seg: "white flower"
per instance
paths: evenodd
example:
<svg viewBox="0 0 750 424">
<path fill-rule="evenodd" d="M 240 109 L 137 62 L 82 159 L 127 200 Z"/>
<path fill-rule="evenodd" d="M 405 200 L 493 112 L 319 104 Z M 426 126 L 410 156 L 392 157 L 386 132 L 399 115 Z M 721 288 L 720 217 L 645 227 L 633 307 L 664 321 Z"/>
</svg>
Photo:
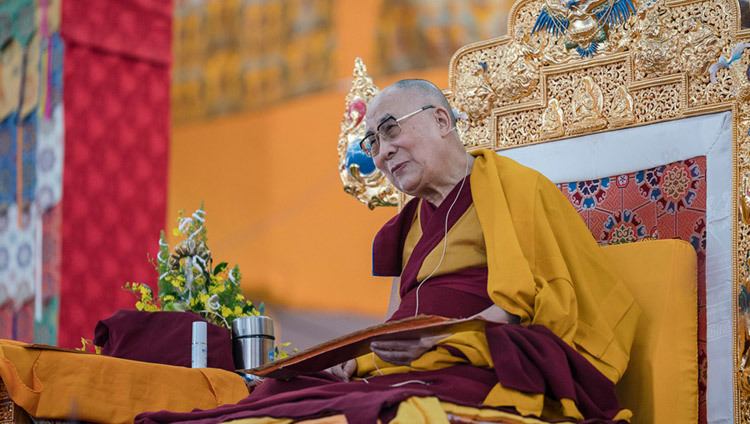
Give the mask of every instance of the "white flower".
<svg viewBox="0 0 750 424">
<path fill-rule="evenodd" d="M 220 306 L 217 293 L 215 294 L 210 297 L 208 302 L 207 305 L 208 306 L 210 310 L 214 311 L 219 310 Z"/>
</svg>

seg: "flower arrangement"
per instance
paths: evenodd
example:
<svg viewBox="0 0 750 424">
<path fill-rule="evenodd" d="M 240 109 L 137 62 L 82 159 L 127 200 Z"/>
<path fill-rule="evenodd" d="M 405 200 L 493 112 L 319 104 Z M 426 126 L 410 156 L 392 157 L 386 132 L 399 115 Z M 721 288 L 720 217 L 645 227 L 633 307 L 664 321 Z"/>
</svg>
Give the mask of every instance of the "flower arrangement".
<svg viewBox="0 0 750 424">
<path fill-rule="evenodd" d="M 243 296 L 239 287 L 241 276 L 238 265 L 228 270 L 226 262 L 221 262 L 214 268 L 210 252 L 206 245 L 205 212 L 202 206 L 189 217 L 184 217 L 184 211 L 179 211 L 178 226 L 172 230 L 175 236 L 183 235 L 187 238 L 176 245 L 171 253 L 163 230 L 160 236 L 158 253 L 155 267 L 159 274 L 159 294 L 154 298 L 153 290 L 147 285 L 140 283 L 126 283 L 122 289 L 134 293 L 138 299 L 135 306 L 138 311 L 192 311 L 198 313 L 209 322 L 229 328 L 233 320 L 240 317 L 264 315 L 264 306 L 262 302 L 257 308 Z M 100 355 L 102 349 L 91 340 L 81 337 L 82 346 L 74 349 Z M 273 350 L 273 360 L 281 359 L 290 355 L 287 351 L 290 342 L 277 344 Z"/>
<path fill-rule="evenodd" d="M 174 236 L 185 236 L 171 251 L 163 230 L 160 235 L 158 255 L 154 264 L 158 274 L 158 293 L 155 297 L 152 289 L 147 285 L 139 283 L 125 283 L 124 289 L 132 292 L 137 296 L 136 309 L 143 311 L 192 311 L 198 313 L 209 322 L 229 328 L 233 320 L 240 317 L 264 314 L 263 302 L 256 308 L 251 301 L 245 299 L 240 289 L 241 274 L 237 265 L 229 269 L 227 262 L 221 262 L 214 267 L 210 251 L 206 244 L 205 212 L 202 207 L 189 216 L 184 216 L 184 210 L 179 213 L 177 226 L 172 231 Z"/>
<path fill-rule="evenodd" d="M 140 311 L 194 311 L 211 323 L 230 328 L 233 320 L 240 317 L 264 315 L 264 305 L 262 301 L 256 309 L 254 304 L 245 298 L 240 289 L 241 274 L 238 265 L 229 268 L 227 262 L 221 262 L 215 266 L 207 243 L 205 223 L 205 212 L 202 207 L 186 217 L 184 211 L 180 211 L 176 226 L 172 231 L 173 236 L 182 236 L 186 238 L 176 244 L 171 251 L 163 230 L 160 235 L 158 254 L 154 265 L 158 273 L 158 293 L 156 297 L 148 285 L 140 283 L 126 283 L 122 288 L 137 295 L 136 309 Z M 274 348 L 274 359 L 280 359 L 288 356 L 286 349 L 291 343 L 281 343 Z M 83 340 L 83 350 L 87 350 L 87 340 Z"/>
</svg>

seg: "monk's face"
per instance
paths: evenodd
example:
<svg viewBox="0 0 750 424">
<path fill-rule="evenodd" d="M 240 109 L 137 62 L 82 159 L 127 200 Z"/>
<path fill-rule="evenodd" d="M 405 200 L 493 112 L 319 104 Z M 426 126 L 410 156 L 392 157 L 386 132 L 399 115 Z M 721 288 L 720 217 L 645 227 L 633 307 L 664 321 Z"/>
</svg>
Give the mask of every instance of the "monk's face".
<svg viewBox="0 0 750 424">
<path fill-rule="evenodd" d="M 378 154 L 373 159 L 377 168 L 381 170 L 395 187 L 410 195 L 420 197 L 432 190 L 441 177 L 442 158 L 446 144 L 440 135 L 434 107 L 420 112 L 403 120 L 399 124 L 402 131 L 391 141 L 381 140 Z M 366 131 L 376 133 L 380 125 L 390 119 L 398 119 L 429 105 L 437 105 L 436 101 L 412 90 L 404 90 L 388 86 L 371 102 L 366 115 Z"/>
</svg>

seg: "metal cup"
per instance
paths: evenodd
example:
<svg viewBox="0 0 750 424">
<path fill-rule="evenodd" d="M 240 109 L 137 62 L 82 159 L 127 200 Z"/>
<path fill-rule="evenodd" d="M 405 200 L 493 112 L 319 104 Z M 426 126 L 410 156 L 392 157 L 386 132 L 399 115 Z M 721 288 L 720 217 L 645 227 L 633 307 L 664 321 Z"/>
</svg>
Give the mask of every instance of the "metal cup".
<svg viewBox="0 0 750 424">
<path fill-rule="evenodd" d="M 264 316 L 250 316 L 237 318 L 232 323 L 232 336 L 234 364 L 236 369 L 248 369 L 258 367 L 272 361 L 273 359 L 275 338 L 274 333 L 273 322 L 271 318 Z"/>
</svg>

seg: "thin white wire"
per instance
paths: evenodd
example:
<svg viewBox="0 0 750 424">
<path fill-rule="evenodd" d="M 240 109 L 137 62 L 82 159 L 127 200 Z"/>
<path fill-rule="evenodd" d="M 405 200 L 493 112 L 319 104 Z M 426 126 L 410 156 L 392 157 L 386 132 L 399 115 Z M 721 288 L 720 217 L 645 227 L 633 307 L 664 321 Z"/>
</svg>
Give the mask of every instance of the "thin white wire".
<svg viewBox="0 0 750 424">
<path fill-rule="evenodd" d="M 468 174 L 468 169 L 469 157 L 467 153 L 466 156 L 465 173 L 458 191 L 457 194 L 449 208 L 446 214 L 444 229 L 444 237 L 443 250 L 438 264 L 428 276 L 418 284 L 415 295 L 416 299 L 415 313 L 414 316 L 418 316 L 419 306 L 419 291 L 422 285 L 425 282 L 432 277 L 439 268 L 443 261 L 445 256 L 447 244 L 448 221 L 450 212 L 455 204 L 461 192 Z"/>
<path fill-rule="evenodd" d="M 448 229 L 447 226 L 450 212 L 455 204 L 461 192 L 468 174 L 468 168 L 469 158 L 467 153 L 466 159 L 465 172 L 462 181 L 456 196 L 453 201 L 446 214 L 446 218 L 444 226 L 444 243 L 441 257 L 435 269 L 417 286 L 416 293 L 416 301 L 415 316 L 418 315 L 419 299 L 419 290 L 424 282 L 431 278 L 439 268 L 445 256 L 447 245 L 447 233 Z M 432 383 L 417 380 L 411 380 L 390 385 L 392 387 L 397 387 L 405 384 L 414 383 L 418 383 L 428 385 Z M 375 368 L 381 376 L 384 375 L 376 363 L 376 356 L 374 352 L 372 352 L 372 360 Z M 363 378 L 362 381 L 369 384 L 368 378 Z"/>
<path fill-rule="evenodd" d="M 391 387 L 399 387 L 406 384 L 414 383 L 418 383 L 426 385 L 431 385 L 432 383 L 420 380 L 410 380 L 402 382 L 396 383 L 389 385 Z M 373 365 L 382 377 L 384 374 L 377 365 L 376 360 L 376 356 L 373 351 L 372 356 Z M 370 384 L 369 383 L 368 379 L 373 377 L 371 377 L 362 379 L 366 384 Z"/>
<path fill-rule="evenodd" d="M 374 352 L 373 351 L 372 356 L 373 364 L 377 370 L 380 374 L 382 376 L 383 374 L 379 367 L 377 365 L 376 360 L 376 356 Z"/>
<path fill-rule="evenodd" d="M 388 386 L 391 387 L 399 387 L 404 385 L 413 383 L 417 383 L 425 385 L 431 385 L 432 383 L 420 380 L 408 380 L 403 382 L 395 383 Z"/>
<path fill-rule="evenodd" d="M 383 373 L 377 365 L 376 360 L 376 356 L 374 352 L 372 352 L 372 361 L 374 366 L 381 376 L 385 375 Z M 375 376 L 370 376 L 372 377 L 362 378 L 363 379 L 361 380 L 368 384 L 370 384 L 369 383 L 368 379 L 373 377 Z"/>
</svg>

